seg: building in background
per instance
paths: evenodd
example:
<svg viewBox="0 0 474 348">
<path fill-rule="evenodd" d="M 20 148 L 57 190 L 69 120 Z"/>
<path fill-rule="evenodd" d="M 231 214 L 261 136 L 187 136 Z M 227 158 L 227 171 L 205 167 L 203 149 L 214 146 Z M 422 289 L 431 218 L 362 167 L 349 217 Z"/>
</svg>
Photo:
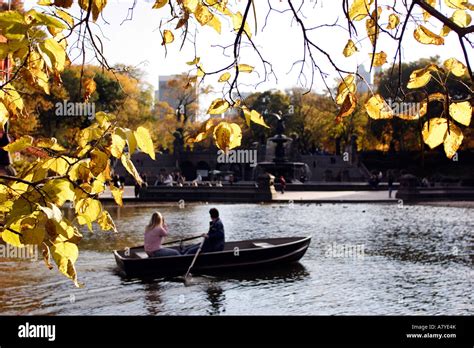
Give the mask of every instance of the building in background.
<svg viewBox="0 0 474 348">
<path fill-rule="evenodd" d="M 161 103 L 167 103 L 170 108 L 178 115 L 181 115 L 185 120 L 194 121 L 197 116 L 199 108 L 199 91 L 196 85 L 190 85 L 188 82 L 188 77 L 185 73 L 180 75 L 175 75 L 159 76 L 158 83 L 158 88 L 155 92 L 155 106 Z"/>
<path fill-rule="evenodd" d="M 357 78 L 357 91 L 360 93 L 366 93 L 370 91 L 370 88 L 373 88 L 375 84 L 375 80 L 377 75 L 381 73 L 381 69 L 380 67 L 376 67 L 372 68 L 372 71 L 367 71 L 364 65 L 359 65 L 357 70 L 358 74 L 362 76 L 362 78 L 358 77 Z"/>
</svg>

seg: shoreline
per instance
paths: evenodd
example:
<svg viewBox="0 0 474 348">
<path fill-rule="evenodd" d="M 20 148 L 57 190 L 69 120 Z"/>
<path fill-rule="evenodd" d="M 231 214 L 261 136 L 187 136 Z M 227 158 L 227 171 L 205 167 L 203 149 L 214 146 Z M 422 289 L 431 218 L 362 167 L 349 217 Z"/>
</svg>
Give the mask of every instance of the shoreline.
<svg viewBox="0 0 474 348">
<path fill-rule="evenodd" d="M 200 204 L 284 204 L 382 204 L 392 205 L 394 204 L 413 205 L 439 206 L 469 208 L 474 208 L 474 201 L 463 199 L 465 197 L 447 197 L 443 195 L 436 197 L 419 197 L 422 199 L 404 200 L 396 198 L 397 190 L 392 190 L 392 198 L 388 198 L 388 191 L 384 190 L 336 190 L 314 191 L 287 191 L 283 194 L 274 190 L 269 194 L 268 199 L 264 199 L 260 200 L 250 192 L 246 192 L 244 196 L 237 198 L 234 194 L 214 196 L 198 191 L 194 193 L 189 191 L 187 195 L 181 195 L 178 191 L 153 197 L 135 198 L 133 187 L 126 186 L 124 190 L 123 199 L 124 206 L 131 207 L 179 206 L 180 202 L 185 205 Z M 109 191 L 107 189 L 99 199 L 105 206 L 114 206 L 118 207 Z"/>
</svg>

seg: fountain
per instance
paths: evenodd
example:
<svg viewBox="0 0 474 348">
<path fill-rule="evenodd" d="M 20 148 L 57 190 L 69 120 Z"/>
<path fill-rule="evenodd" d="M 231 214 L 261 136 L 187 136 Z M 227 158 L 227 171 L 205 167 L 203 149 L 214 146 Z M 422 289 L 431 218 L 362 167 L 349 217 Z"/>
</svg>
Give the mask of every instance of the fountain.
<svg viewBox="0 0 474 348">
<path fill-rule="evenodd" d="M 284 120 L 279 114 L 271 114 L 278 118 L 278 124 L 276 128 L 276 134 L 267 140 L 275 145 L 274 158 L 270 161 L 258 162 L 256 169 L 257 174 L 264 172 L 271 174 L 277 178 L 283 176 L 287 182 L 292 182 L 299 181 L 302 176 L 308 177 L 308 166 L 304 163 L 290 161 L 286 154 L 286 148 L 291 146 L 292 139 L 283 134 L 285 130 Z"/>
</svg>

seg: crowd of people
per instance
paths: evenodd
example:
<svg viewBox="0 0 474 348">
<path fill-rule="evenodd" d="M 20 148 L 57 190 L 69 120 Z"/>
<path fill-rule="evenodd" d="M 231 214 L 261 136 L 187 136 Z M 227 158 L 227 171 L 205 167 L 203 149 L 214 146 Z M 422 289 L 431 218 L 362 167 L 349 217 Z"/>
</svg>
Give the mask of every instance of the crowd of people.
<svg viewBox="0 0 474 348">
<path fill-rule="evenodd" d="M 140 174 L 143 182 L 141 185 L 139 183 L 135 183 L 135 197 L 139 197 L 140 188 L 144 188 L 150 185 L 157 186 L 183 186 L 187 179 L 178 171 L 174 171 L 169 173 L 163 172 L 153 178 L 149 178 L 147 174 L 145 173 Z"/>
</svg>

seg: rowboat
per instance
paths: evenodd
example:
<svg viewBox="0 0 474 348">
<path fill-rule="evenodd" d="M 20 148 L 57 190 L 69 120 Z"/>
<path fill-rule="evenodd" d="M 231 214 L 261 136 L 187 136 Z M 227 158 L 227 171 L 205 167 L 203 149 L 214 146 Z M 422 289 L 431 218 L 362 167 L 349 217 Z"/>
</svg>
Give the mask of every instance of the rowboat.
<svg viewBox="0 0 474 348">
<path fill-rule="evenodd" d="M 291 237 L 283 238 L 258 239 L 226 242 L 224 251 L 203 253 L 199 255 L 192 269 L 192 274 L 210 274 L 223 271 L 225 272 L 278 266 L 299 261 L 308 249 L 312 237 Z M 149 257 L 142 246 L 127 249 L 114 251 L 115 259 L 121 274 L 127 277 L 168 277 L 181 276 L 185 274 L 195 255 L 188 255 L 153 257 Z M 172 248 L 178 250 L 177 246 Z"/>
</svg>

